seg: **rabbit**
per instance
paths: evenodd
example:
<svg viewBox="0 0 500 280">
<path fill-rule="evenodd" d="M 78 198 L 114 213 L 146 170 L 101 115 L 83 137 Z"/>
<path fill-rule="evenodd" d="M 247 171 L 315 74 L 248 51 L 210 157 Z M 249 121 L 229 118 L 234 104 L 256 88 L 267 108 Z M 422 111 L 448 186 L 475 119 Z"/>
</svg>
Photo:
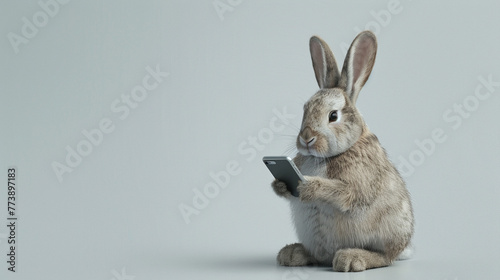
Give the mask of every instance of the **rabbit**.
<svg viewBox="0 0 500 280">
<path fill-rule="evenodd" d="M 388 158 L 378 139 L 368 128 L 355 105 L 359 92 L 369 77 L 375 61 L 377 46 L 376 36 L 370 31 L 362 31 L 353 41 L 348 51 L 340 74 L 335 59 L 327 44 L 317 36 L 310 37 L 310 51 L 316 79 L 320 89 L 304 104 L 304 114 L 299 134 L 296 140 L 298 152 L 293 161 L 304 176 L 305 181 L 300 181 L 298 187 L 299 196 L 295 197 L 289 192 L 285 183 L 275 180 L 271 184 L 276 194 L 289 200 L 295 229 L 300 243 L 290 244 L 281 249 L 277 257 L 278 264 L 284 266 L 331 265 L 336 272 L 358 271 L 391 265 L 395 260 L 408 258 L 412 253 L 411 239 L 414 231 L 414 218 L 410 195 L 400 174 Z"/>
</svg>

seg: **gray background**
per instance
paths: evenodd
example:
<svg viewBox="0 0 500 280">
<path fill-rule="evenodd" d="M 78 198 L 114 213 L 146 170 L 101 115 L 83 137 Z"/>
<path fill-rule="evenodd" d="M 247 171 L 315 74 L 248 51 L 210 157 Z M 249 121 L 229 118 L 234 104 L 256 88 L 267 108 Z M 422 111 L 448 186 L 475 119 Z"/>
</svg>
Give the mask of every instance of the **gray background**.
<svg viewBox="0 0 500 280">
<path fill-rule="evenodd" d="M 205 1 L 74 1 L 58 5 L 58 10 L 43 23 L 43 8 L 35 1 L 1 1 L 0 6 L 1 93 L 0 112 L 2 187 L 0 193 L 0 278 L 8 279 L 360 279 L 498 279 L 500 254 L 499 183 L 500 130 L 499 125 L 500 86 L 492 86 L 490 95 L 480 100 L 473 96 L 481 77 L 500 83 L 500 39 L 497 1 L 310 1 Z M 275 255 L 283 245 L 296 241 L 287 202 L 275 196 L 269 185 L 272 177 L 259 159 L 265 155 L 294 154 L 292 143 L 300 125 L 302 104 L 317 90 L 309 56 L 308 39 L 316 33 L 329 43 L 338 60 L 343 61 L 343 44 L 350 44 L 358 31 L 366 27 L 378 33 L 379 49 L 373 73 L 357 101 L 359 109 L 398 167 L 406 158 L 415 168 L 405 176 L 413 200 L 417 222 L 414 242 L 417 250 L 414 258 L 389 267 L 353 274 L 334 273 L 328 268 L 289 269 L 275 266 Z M 13 165 L 18 167 L 17 221 L 17 273 L 7 272 L 6 167 Z M 64 164 L 68 146 L 74 150 L 85 138 L 81 131 L 96 129 L 105 117 L 115 126 L 83 160 L 59 181 L 52 167 L 53 162 Z M 208 200 L 208 204 L 186 223 L 179 209 L 182 204 L 192 206 L 196 191 L 215 181 L 209 173 L 220 173 L 231 162 L 238 164 L 240 172 Z M 123 119 L 110 107 L 142 82 L 148 66 L 170 74 Z M 16 48 L 9 40 L 9 32 L 22 37 L 23 17 L 32 23 L 34 14 L 41 25 L 37 33 Z M 275 110 L 293 115 L 280 131 L 269 130 Z M 428 144 L 435 129 L 441 129 L 445 142 Z M 465 114 L 461 116 L 454 107 L 465 103 Z M 213 3 L 230 9 L 218 13 Z M 427 155 L 417 144 L 427 142 Z M 256 136 L 259 148 L 249 145 Z M 483 86 L 480 93 L 489 93 Z"/>
</svg>

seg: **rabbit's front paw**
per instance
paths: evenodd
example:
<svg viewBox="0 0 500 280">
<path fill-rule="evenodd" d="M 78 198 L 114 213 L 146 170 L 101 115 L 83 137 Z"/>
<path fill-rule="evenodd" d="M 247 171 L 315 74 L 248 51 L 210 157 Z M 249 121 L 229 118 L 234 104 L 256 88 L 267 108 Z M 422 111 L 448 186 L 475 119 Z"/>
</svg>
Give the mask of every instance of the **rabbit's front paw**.
<svg viewBox="0 0 500 280">
<path fill-rule="evenodd" d="M 278 180 L 274 180 L 271 185 L 273 188 L 273 189 L 277 195 L 283 197 L 287 197 L 291 196 L 291 194 L 288 190 L 286 184 L 283 182 Z"/>
<path fill-rule="evenodd" d="M 316 199 L 316 195 L 317 191 L 315 191 L 319 188 L 319 184 L 315 179 L 314 181 L 314 177 L 304 176 L 306 180 L 304 181 L 300 181 L 298 186 L 297 188 L 299 193 L 299 197 L 301 201 L 306 202 L 312 201 Z"/>
</svg>

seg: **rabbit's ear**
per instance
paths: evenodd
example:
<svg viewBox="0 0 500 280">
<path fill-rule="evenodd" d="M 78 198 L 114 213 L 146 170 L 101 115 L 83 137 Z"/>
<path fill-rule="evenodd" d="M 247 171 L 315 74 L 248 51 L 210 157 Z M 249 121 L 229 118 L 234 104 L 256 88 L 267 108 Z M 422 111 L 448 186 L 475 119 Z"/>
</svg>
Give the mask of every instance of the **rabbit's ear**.
<svg viewBox="0 0 500 280">
<path fill-rule="evenodd" d="M 377 43 L 375 35 L 370 31 L 363 31 L 355 38 L 349 49 L 345 59 L 339 84 L 346 92 L 353 104 L 355 105 L 359 92 L 366 82 L 372 70 L 375 60 L 377 48 Z"/>
<path fill-rule="evenodd" d="M 309 41 L 311 57 L 315 74 L 318 84 L 321 89 L 326 88 L 332 88 L 337 86 L 340 76 L 337 64 L 332 52 L 326 43 L 318 37 L 314 36 Z"/>
</svg>

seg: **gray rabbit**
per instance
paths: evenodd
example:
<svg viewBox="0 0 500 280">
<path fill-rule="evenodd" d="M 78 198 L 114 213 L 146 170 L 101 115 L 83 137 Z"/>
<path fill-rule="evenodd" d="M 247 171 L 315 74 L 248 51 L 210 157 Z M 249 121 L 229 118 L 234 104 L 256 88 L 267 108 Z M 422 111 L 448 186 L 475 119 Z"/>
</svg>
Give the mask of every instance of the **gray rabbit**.
<svg viewBox="0 0 500 280">
<path fill-rule="evenodd" d="M 370 132 L 355 104 L 359 93 L 370 75 L 376 57 L 377 43 L 375 35 L 369 31 L 363 31 L 355 38 L 349 49 L 340 74 L 335 59 L 327 44 L 321 39 L 315 36 L 310 39 L 310 50 L 316 79 L 320 88 L 305 104 L 302 124 L 296 143 L 299 152 L 293 160 L 306 179 L 298 185 L 299 197 L 292 196 L 283 182 L 275 180 L 272 184 L 275 193 L 290 200 L 293 219 L 300 243 L 287 245 L 278 253 L 277 260 L 280 265 L 289 266 L 301 266 L 313 264 L 332 265 L 335 271 L 361 271 L 372 268 L 388 266 L 395 260 L 409 257 L 412 250 L 410 242 L 414 231 L 414 217 L 409 193 L 399 173 L 390 161 L 375 135 Z"/>
</svg>

